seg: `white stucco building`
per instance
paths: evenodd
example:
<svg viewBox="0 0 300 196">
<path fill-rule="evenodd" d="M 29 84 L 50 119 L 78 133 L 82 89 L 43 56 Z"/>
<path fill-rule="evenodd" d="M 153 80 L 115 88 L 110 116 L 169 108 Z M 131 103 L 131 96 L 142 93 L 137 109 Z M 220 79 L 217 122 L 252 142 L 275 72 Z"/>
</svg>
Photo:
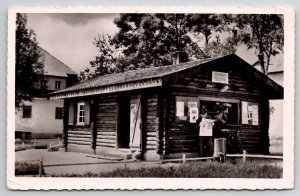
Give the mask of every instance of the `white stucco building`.
<svg viewBox="0 0 300 196">
<path fill-rule="evenodd" d="M 38 94 L 34 97 L 32 102 L 26 101 L 20 109 L 20 110 L 16 112 L 15 124 L 16 138 L 51 138 L 60 136 L 62 134 L 63 126 L 63 100 L 47 100 L 48 93 L 58 90 L 61 90 L 73 84 L 77 81 L 77 76 L 76 72 L 71 69 L 66 65 L 59 60 L 43 49 L 40 49 L 43 55 L 44 61 L 44 73 L 45 77 L 43 81 L 40 81 L 40 87 L 44 86 L 43 90 L 40 90 Z"/>
</svg>

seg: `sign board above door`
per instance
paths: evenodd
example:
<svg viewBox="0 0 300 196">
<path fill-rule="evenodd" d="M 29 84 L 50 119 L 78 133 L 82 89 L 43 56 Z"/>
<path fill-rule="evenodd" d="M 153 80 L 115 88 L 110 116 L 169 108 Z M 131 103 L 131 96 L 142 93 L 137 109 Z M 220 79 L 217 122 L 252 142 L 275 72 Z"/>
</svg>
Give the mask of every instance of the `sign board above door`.
<svg viewBox="0 0 300 196">
<path fill-rule="evenodd" d="M 212 82 L 219 83 L 227 84 L 229 83 L 228 74 L 229 73 L 222 72 L 212 71 Z"/>
</svg>

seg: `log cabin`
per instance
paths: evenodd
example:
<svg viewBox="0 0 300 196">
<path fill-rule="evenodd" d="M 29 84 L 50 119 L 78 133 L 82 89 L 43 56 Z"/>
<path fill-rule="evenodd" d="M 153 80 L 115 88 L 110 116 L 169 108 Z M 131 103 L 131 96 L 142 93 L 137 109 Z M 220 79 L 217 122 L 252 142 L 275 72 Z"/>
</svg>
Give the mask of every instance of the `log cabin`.
<svg viewBox="0 0 300 196">
<path fill-rule="evenodd" d="M 223 104 L 228 106 L 226 110 L 227 120 L 223 127 L 237 133 L 242 149 L 250 153 L 269 154 L 269 139 L 268 135 L 269 123 L 269 100 L 276 99 L 283 99 L 283 88 L 235 54 L 231 54 L 223 57 L 205 59 L 166 66 L 148 68 L 101 76 L 93 79 L 50 94 L 50 99 L 64 99 L 64 145 L 66 151 L 77 151 L 97 154 L 118 155 L 140 151 L 143 159 L 148 160 L 154 160 L 181 157 L 183 153 L 188 157 L 199 157 L 199 147 L 198 143 L 199 133 L 196 123 L 201 107 L 206 107 L 208 113 L 214 114 L 214 105 Z"/>
</svg>

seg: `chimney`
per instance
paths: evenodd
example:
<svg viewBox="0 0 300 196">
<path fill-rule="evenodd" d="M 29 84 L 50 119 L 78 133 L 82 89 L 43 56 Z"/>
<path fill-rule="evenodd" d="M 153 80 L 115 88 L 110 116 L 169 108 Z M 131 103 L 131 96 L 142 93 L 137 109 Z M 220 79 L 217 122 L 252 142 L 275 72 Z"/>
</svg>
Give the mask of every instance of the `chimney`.
<svg viewBox="0 0 300 196">
<path fill-rule="evenodd" d="M 179 64 L 182 63 L 190 61 L 188 60 L 188 56 L 187 52 L 182 51 L 178 51 L 173 54 L 175 57 L 175 64 Z"/>
</svg>

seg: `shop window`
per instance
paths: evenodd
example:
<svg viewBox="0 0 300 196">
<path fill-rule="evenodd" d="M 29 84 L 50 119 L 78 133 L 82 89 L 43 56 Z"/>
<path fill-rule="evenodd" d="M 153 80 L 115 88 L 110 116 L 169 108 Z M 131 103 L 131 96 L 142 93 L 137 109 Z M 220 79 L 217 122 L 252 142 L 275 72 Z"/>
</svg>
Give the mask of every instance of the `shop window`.
<svg viewBox="0 0 300 196">
<path fill-rule="evenodd" d="M 258 125 L 259 121 L 258 114 L 258 103 L 255 103 L 242 101 L 241 103 L 242 107 L 242 124 L 251 125 Z"/>
<path fill-rule="evenodd" d="M 227 102 L 219 101 L 204 100 L 200 100 L 200 106 L 201 110 L 203 110 L 207 112 L 207 114 L 208 118 L 213 119 L 214 119 L 219 115 L 222 113 L 223 113 L 221 118 L 225 123 L 226 124 L 239 124 L 239 120 L 238 103 Z"/>
<path fill-rule="evenodd" d="M 31 118 L 32 114 L 32 106 L 23 106 L 23 118 Z"/>
<path fill-rule="evenodd" d="M 55 119 L 62 119 L 63 117 L 63 108 L 59 107 L 56 107 L 55 114 Z"/>
</svg>

